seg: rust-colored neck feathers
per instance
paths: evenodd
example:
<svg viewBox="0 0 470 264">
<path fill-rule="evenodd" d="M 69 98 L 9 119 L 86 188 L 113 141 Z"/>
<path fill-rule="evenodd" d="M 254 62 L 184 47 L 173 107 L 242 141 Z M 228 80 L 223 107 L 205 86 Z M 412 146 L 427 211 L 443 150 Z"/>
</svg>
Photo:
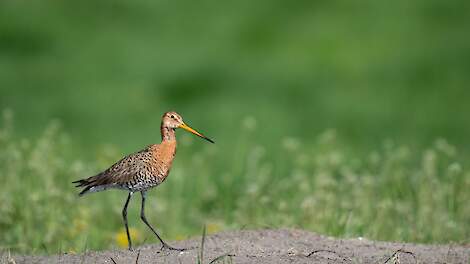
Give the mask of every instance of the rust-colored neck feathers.
<svg viewBox="0 0 470 264">
<path fill-rule="evenodd" d="M 164 126 L 163 122 L 161 125 L 161 130 L 162 142 L 167 141 L 176 141 L 175 130 L 175 129 Z"/>
<path fill-rule="evenodd" d="M 161 166 L 164 172 L 160 177 L 162 181 L 167 177 L 172 165 L 173 160 L 176 152 L 176 142 L 175 129 L 165 126 L 164 126 L 163 121 L 161 127 L 161 132 L 162 140 L 161 144 L 155 145 L 152 149 L 153 154 L 156 160 L 161 161 Z"/>
</svg>

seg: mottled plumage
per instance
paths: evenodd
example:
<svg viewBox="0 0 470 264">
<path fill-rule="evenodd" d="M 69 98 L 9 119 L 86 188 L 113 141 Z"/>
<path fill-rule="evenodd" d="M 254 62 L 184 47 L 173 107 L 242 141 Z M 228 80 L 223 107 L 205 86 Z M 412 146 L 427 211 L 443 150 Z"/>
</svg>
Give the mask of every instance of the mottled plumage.
<svg viewBox="0 0 470 264">
<path fill-rule="evenodd" d="M 176 140 L 163 141 L 161 144 L 153 144 L 138 152 L 129 155 L 120 160 L 104 171 L 94 176 L 78 181 L 77 187 L 86 187 L 80 194 L 81 195 L 91 192 L 95 192 L 105 190 L 109 188 L 116 188 L 136 192 L 145 191 L 162 183 L 168 175 L 171 168 L 174 156 L 176 152 Z"/>
<path fill-rule="evenodd" d="M 181 250 L 172 247 L 164 242 L 150 224 L 146 221 L 144 210 L 146 194 L 147 190 L 160 184 L 164 181 L 169 174 L 176 151 L 176 142 L 175 129 L 182 128 L 213 143 L 213 141 L 186 125 L 180 115 L 175 112 L 167 112 L 162 116 L 161 130 L 162 142 L 159 144 L 153 144 L 138 152 L 129 155 L 123 158 L 104 171 L 94 176 L 76 181 L 77 187 L 84 187 L 79 196 L 112 188 L 127 190 L 129 194 L 122 212 L 130 249 L 132 249 L 132 245 L 127 222 L 127 207 L 131 197 L 134 192 L 141 192 L 142 197 L 141 218 L 144 222 L 153 232 L 161 242 L 163 247 L 174 250 Z"/>
</svg>

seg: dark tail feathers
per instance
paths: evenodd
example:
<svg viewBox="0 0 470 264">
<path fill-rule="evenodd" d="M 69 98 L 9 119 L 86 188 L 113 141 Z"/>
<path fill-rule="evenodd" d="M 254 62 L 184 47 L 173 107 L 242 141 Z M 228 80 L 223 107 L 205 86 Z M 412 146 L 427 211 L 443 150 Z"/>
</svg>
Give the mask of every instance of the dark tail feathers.
<svg viewBox="0 0 470 264">
<path fill-rule="evenodd" d="M 79 194 L 79 196 L 82 196 L 88 192 L 93 186 L 93 182 L 88 180 L 90 179 L 89 178 L 87 179 L 83 179 L 72 182 L 73 183 L 77 185 L 74 187 L 85 187 Z"/>
</svg>

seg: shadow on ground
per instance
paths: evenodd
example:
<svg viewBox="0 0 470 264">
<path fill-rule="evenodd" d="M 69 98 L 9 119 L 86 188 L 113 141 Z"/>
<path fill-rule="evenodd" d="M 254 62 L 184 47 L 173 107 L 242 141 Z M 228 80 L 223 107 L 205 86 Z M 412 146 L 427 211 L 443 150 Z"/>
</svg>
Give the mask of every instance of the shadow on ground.
<svg viewBox="0 0 470 264">
<path fill-rule="evenodd" d="M 470 263 L 470 246 L 452 245 L 424 245 L 404 243 L 376 242 L 363 239 L 335 239 L 300 230 L 281 229 L 281 230 L 237 231 L 224 232 L 206 237 L 205 242 L 202 263 L 357 263 Z M 115 263 L 120 264 L 137 263 L 141 264 L 152 263 L 197 263 L 201 251 L 197 248 L 182 252 L 162 250 L 158 244 L 141 246 L 133 252 L 125 250 L 113 250 L 96 252 L 92 251 L 77 255 L 67 254 L 48 256 L 22 256 L 14 255 L 9 257 L 4 253 L 0 256 L 1 263 Z M 173 244 L 179 247 L 200 247 L 200 239 L 181 241 Z"/>
</svg>

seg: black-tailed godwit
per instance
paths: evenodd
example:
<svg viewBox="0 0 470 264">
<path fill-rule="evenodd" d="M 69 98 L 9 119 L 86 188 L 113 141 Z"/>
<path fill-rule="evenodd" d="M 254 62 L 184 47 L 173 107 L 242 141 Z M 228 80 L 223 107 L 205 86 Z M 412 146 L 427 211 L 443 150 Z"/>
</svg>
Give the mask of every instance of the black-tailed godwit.
<svg viewBox="0 0 470 264">
<path fill-rule="evenodd" d="M 181 116 L 175 112 L 168 112 L 163 115 L 161 125 L 161 132 L 162 140 L 160 144 L 153 144 L 138 152 L 129 155 L 120 160 L 104 171 L 94 176 L 73 182 L 77 184 L 76 187 L 84 187 L 79 196 L 89 193 L 101 191 L 111 188 L 123 189 L 129 192 L 127 199 L 122 210 L 122 214 L 127 235 L 129 250 L 132 250 L 132 244 L 129 232 L 127 218 L 127 208 L 132 195 L 137 192 L 141 193 L 142 200 L 141 207 L 141 219 L 152 231 L 162 244 L 162 249 L 165 248 L 172 250 L 185 250 L 172 247 L 166 243 L 149 223 L 145 216 L 145 211 L 146 191 L 162 183 L 168 177 L 176 151 L 176 140 L 175 131 L 178 127 L 184 129 L 212 143 L 213 141 L 185 124 Z"/>
</svg>

